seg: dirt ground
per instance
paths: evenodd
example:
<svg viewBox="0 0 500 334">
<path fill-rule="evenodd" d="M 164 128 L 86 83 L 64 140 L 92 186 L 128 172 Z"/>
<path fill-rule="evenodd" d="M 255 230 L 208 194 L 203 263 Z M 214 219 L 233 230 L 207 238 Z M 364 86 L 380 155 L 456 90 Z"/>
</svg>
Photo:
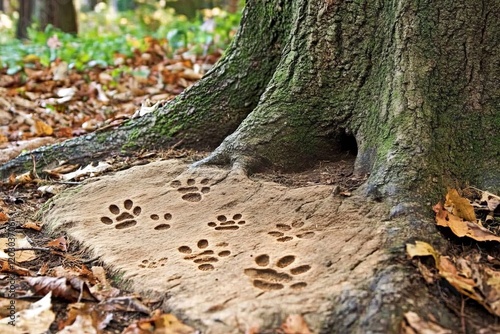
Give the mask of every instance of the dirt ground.
<svg viewBox="0 0 500 334">
<path fill-rule="evenodd" d="M 107 160 L 114 168 L 94 178 L 73 182 L 64 186 L 77 190 L 66 197 L 47 204 L 52 195 L 36 191 L 41 184 L 61 185 L 57 181 L 45 179 L 14 185 L 2 185 L 3 206 L 20 232 L 27 236 L 38 257 L 21 265 L 32 273 L 44 274 L 57 267 L 74 268 L 103 266 L 108 269 L 108 279 L 124 297 L 139 291 L 143 303 L 152 310 L 159 308 L 173 313 L 184 319 L 194 319 L 209 333 L 239 333 L 258 328 L 276 328 L 272 332 L 283 333 L 281 324 L 287 314 L 302 313 L 314 333 L 320 329 L 313 324 L 320 324 L 333 296 L 352 288 L 368 278 L 386 257 L 382 251 L 384 240 L 383 233 L 388 221 L 386 209 L 382 204 L 368 203 L 356 194 L 356 188 L 364 182 L 366 177 L 353 175 L 354 157 L 346 156 L 334 161 L 324 161 L 304 172 L 288 173 L 272 170 L 246 177 L 223 170 L 210 168 L 195 172 L 187 168 L 189 163 L 204 157 L 206 153 L 180 150 L 145 154 L 131 158 L 114 157 Z M 484 313 L 479 305 L 464 307 L 464 301 L 449 285 L 441 284 L 434 292 L 437 303 L 443 303 L 472 328 L 487 328 L 494 318 L 487 315 L 481 318 L 476 315 Z M 142 311 L 115 311 L 104 332 L 119 333 L 136 319 L 147 317 Z M 68 302 L 58 298 L 52 302 L 57 318 L 51 329 L 54 333 L 68 318 Z M 68 245 L 66 252 L 46 248 L 47 243 L 61 236 L 66 238 Z M 35 300 L 33 287 L 23 282 L 17 291 L 20 299 Z M 21 227 L 33 222 L 46 224 L 40 231 Z M 46 215 L 37 215 L 43 207 Z M 0 283 L 6 286 L 5 274 Z M 417 272 L 412 279 L 421 280 Z M 192 224 L 204 222 L 194 229 Z"/>
</svg>

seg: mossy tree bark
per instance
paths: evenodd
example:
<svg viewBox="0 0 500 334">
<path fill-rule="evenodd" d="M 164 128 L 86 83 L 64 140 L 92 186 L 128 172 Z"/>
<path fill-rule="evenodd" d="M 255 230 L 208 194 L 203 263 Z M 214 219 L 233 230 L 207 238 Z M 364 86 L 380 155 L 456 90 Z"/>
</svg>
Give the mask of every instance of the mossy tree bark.
<svg viewBox="0 0 500 334">
<path fill-rule="evenodd" d="M 54 160 L 86 161 L 107 154 L 157 147 L 166 147 L 180 141 L 186 146 L 215 149 L 209 157 L 200 163 L 229 165 L 249 171 L 271 164 L 286 169 L 305 168 L 319 159 L 330 159 L 344 149 L 346 140 L 354 138 L 357 146 L 356 173 L 370 175 L 363 189 L 370 196 L 395 202 L 393 214 L 407 213 L 429 202 L 433 202 L 450 186 L 467 183 L 498 192 L 500 188 L 500 52 L 500 3 L 496 1 L 456 1 L 406 0 L 395 1 L 293 0 L 248 0 L 240 30 L 224 58 L 198 83 L 162 108 L 110 132 L 96 133 L 24 155 L 0 168 L 4 177 L 24 163 L 31 163 L 32 154 L 41 165 Z M 390 297 L 383 308 L 375 301 L 390 294 L 382 289 L 388 280 L 395 280 L 401 273 L 401 267 L 389 267 L 378 274 L 373 283 L 373 302 L 356 302 L 352 305 L 365 305 L 364 314 L 357 321 L 338 328 L 352 333 L 381 327 L 380 332 L 394 332 L 395 318 L 390 315 L 395 299 Z M 401 246 L 402 240 L 412 236 L 412 229 L 401 227 L 401 233 L 391 238 L 392 246 Z M 340 307 L 332 312 L 332 319 L 340 319 L 351 309 Z M 425 228 L 418 232 L 424 237 L 429 225 L 414 217 L 413 223 Z M 378 316 L 372 315 L 373 303 L 377 304 Z"/>
</svg>

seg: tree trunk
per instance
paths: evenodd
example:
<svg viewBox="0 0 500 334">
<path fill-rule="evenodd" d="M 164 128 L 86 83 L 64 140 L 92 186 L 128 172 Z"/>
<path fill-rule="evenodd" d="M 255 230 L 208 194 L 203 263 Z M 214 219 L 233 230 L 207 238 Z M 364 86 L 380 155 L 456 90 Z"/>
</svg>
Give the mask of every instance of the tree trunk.
<svg viewBox="0 0 500 334">
<path fill-rule="evenodd" d="M 67 142 L 64 147 L 86 143 L 97 150 L 121 152 L 147 147 L 159 147 L 183 141 L 185 146 L 213 148 L 225 139 L 206 162 L 225 163 L 232 162 L 249 169 L 271 163 L 286 169 L 302 169 L 319 159 L 330 158 L 355 137 L 357 148 L 356 172 L 370 175 L 366 190 L 377 197 L 383 195 L 405 197 L 431 192 L 436 196 L 448 185 L 467 183 L 494 190 L 500 188 L 498 175 L 500 143 L 497 129 L 500 121 L 498 82 L 500 77 L 498 35 L 499 23 L 494 18 L 499 12 L 499 4 L 486 2 L 480 6 L 473 2 L 462 4 L 442 2 L 438 4 L 416 1 L 361 3 L 338 1 L 276 1 L 261 2 L 249 1 L 238 33 L 225 58 L 197 84 L 160 110 L 134 121 L 112 133 L 93 134 Z M 52 149 L 53 159 L 61 155 Z"/>
<path fill-rule="evenodd" d="M 27 39 L 27 28 L 31 25 L 32 21 L 33 9 L 33 0 L 27 0 L 25 1 L 21 1 L 19 5 L 19 19 L 17 24 L 16 33 L 16 38 L 21 39 Z"/>
<path fill-rule="evenodd" d="M 500 55 L 499 30 L 500 3 L 487 1 L 401 1 L 283 0 L 249 1 L 246 5 L 240 29 L 226 56 L 198 83 L 164 107 L 111 132 L 96 133 L 24 155 L 0 168 L 4 178 L 24 164 L 28 167 L 33 155 L 39 164 L 60 159 L 83 161 L 99 158 L 99 154 L 120 153 L 145 148 L 164 147 L 180 142 L 189 147 L 216 148 L 210 156 L 198 164 L 231 165 L 249 172 L 271 164 L 291 171 L 306 168 L 319 159 L 333 159 L 346 150 L 357 153 L 355 168 L 357 174 L 370 175 L 362 190 L 366 195 L 393 203 L 392 216 L 407 214 L 410 224 L 395 229 L 387 247 L 400 254 L 404 241 L 418 234 L 423 239 L 435 239 L 435 230 L 427 219 L 426 203 L 436 201 L 450 185 L 468 184 L 498 192 L 500 188 Z M 354 296 L 344 296 L 337 308 L 330 312 L 337 333 L 396 332 L 400 314 L 413 302 L 430 310 L 430 301 L 425 293 L 407 301 L 408 285 L 401 283 L 402 266 L 391 265 L 378 273 L 369 286 L 370 293 L 364 301 L 349 301 Z M 358 312 L 357 320 L 349 322 L 343 320 L 349 312 Z M 438 320 L 447 320 L 444 310 Z M 394 292 L 384 289 L 390 282 Z"/>
<path fill-rule="evenodd" d="M 226 5 L 227 7 L 228 12 L 232 13 L 236 13 L 238 10 L 239 4 L 239 0 L 228 0 Z"/>
<path fill-rule="evenodd" d="M 64 32 L 75 34 L 78 32 L 76 11 L 72 0 L 44 0 L 41 9 L 40 7 L 39 17 L 42 30 L 46 28 L 50 24 Z"/>
</svg>

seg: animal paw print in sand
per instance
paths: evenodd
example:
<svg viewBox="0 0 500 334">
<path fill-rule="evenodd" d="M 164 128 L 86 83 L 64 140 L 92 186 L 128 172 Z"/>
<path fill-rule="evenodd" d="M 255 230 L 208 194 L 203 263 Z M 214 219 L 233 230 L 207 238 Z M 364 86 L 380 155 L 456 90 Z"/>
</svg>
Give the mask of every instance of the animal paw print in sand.
<svg viewBox="0 0 500 334">
<path fill-rule="evenodd" d="M 191 202 L 198 202 L 202 200 L 202 194 L 206 194 L 206 193 L 210 192 L 210 187 L 205 185 L 208 185 L 209 180 L 205 178 L 200 181 L 198 186 L 195 179 L 187 179 L 184 186 L 181 181 L 177 180 L 172 181 L 170 184 L 173 188 L 176 188 L 179 193 L 183 194 L 181 198 L 186 201 Z"/>
<path fill-rule="evenodd" d="M 182 246 L 178 248 L 178 252 L 182 253 L 187 255 L 183 258 L 186 260 L 191 261 L 196 264 L 198 264 L 198 269 L 202 271 L 210 271 L 215 269 L 213 263 L 219 262 L 219 258 L 223 258 L 228 256 L 232 253 L 229 250 L 225 249 L 218 251 L 217 252 L 211 249 L 208 249 L 209 245 L 208 241 L 204 239 L 197 241 L 197 247 L 200 251 L 196 252 L 188 246 Z M 216 245 L 216 247 L 225 247 L 229 245 L 226 243 L 221 243 Z"/>
<path fill-rule="evenodd" d="M 122 209 L 118 206 L 114 204 L 110 205 L 109 210 L 111 214 L 115 215 L 114 219 L 105 216 L 101 218 L 101 222 L 107 225 L 111 225 L 116 223 L 115 228 L 118 229 L 123 229 L 130 228 L 136 225 L 137 221 L 136 219 L 140 214 L 142 210 L 141 207 L 137 206 L 134 207 L 133 201 L 129 199 L 124 201 Z"/>
<path fill-rule="evenodd" d="M 287 286 L 294 290 L 299 290 L 306 287 L 307 283 L 301 281 L 299 282 L 294 282 L 296 276 L 300 275 L 307 272 L 312 268 L 308 265 L 303 265 L 292 268 L 288 270 L 287 268 L 295 262 L 296 257 L 292 255 L 288 255 L 281 258 L 277 261 L 275 265 L 278 269 L 269 268 L 270 258 L 266 253 L 255 257 L 255 262 L 260 268 L 248 268 L 244 270 L 244 273 L 252 279 L 254 287 L 267 291 L 284 289 Z"/>
<path fill-rule="evenodd" d="M 140 262 L 138 266 L 141 268 L 148 269 L 154 269 L 156 268 L 165 266 L 166 262 L 167 262 L 167 258 L 162 258 L 158 260 L 157 261 L 145 259 Z"/>
<path fill-rule="evenodd" d="M 159 224 L 154 227 L 155 230 L 166 230 L 171 228 L 171 225 L 167 223 L 165 223 L 169 221 L 172 219 L 172 215 L 170 213 L 166 213 L 161 217 L 165 222 L 163 222 Z M 156 214 L 152 214 L 151 216 L 150 214 L 150 218 L 155 221 L 160 221 L 160 216 Z"/>
<path fill-rule="evenodd" d="M 294 222 L 290 225 L 286 224 L 276 224 L 276 230 L 267 233 L 276 238 L 276 241 L 281 242 L 285 242 L 293 240 L 295 236 L 300 239 L 308 239 L 314 237 L 315 233 L 311 231 L 302 232 L 295 234 L 294 231 L 304 226 L 304 222 Z"/>
<path fill-rule="evenodd" d="M 237 230 L 241 227 L 240 226 L 245 224 L 246 222 L 242 219 L 242 215 L 240 214 L 234 214 L 231 220 L 227 220 L 229 219 L 224 215 L 220 215 L 216 217 L 218 222 L 209 222 L 207 225 L 214 228 L 214 229 L 218 231 Z"/>
</svg>

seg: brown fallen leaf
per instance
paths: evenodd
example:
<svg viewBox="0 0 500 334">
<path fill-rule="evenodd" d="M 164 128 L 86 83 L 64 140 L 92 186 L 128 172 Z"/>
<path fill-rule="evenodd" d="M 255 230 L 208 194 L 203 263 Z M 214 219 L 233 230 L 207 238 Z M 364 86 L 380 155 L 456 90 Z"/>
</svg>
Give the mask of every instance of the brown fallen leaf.
<svg viewBox="0 0 500 334">
<path fill-rule="evenodd" d="M 434 322 L 425 320 L 420 317 L 417 313 L 413 312 L 408 312 L 404 314 L 403 326 L 402 324 L 403 331 L 402 332 L 406 334 L 452 334 L 452 331 L 444 328 Z"/>
<path fill-rule="evenodd" d="M 47 169 L 43 170 L 43 172 L 52 177 L 58 179 L 60 179 L 62 175 L 61 174 L 69 173 L 74 171 L 80 166 L 78 165 L 71 165 L 65 164 L 52 169 Z"/>
<path fill-rule="evenodd" d="M 450 189 L 446 196 L 445 208 L 451 208 L 451 213 L 456 216 L 470 222 L 476 222 L 476 218 L 473 206 L 471 204 L 466 198 L 461 197 L 456 189 Z"/>
<path fill-rule="evenodd" d="M 38 222 L 28 222 L 22 225 L 21 224 L 21 228 L 26 229 L 31 229 L 37 231 L 41 231 L 42 227 L 43 227 L 43 223 Z"/>
<path fill-rule="evenodd" d="M 0 318 L 2 318 L 10 316 L 10 310 L 14 308 L 16 312 L 23 311 L 21 310 L 28 309 L 32 304 L 32 302 L 30 301 L 18 299 L 15 300 L 15 305 L 13 308 L 11 301 L 14 299 L 6 298 L 9 295 L 5 295 L 4 298 L 0 298 Z"/>
<path fill-rule="evenodd" d="M 174 315 L 170 314 L 162 314 L 157 310 L 152 318 L 140 320 L 128 326 L 121 334 L 194 334 L 195 330 L 191 327 L 184 324 L 177 319 Z"/>
<path fill-rule="evenodd" d="M 63 236 L 48 242 L 46 245 L 48 247 L 65 252 L 67 251 L 67 242 L 66 240 Z"/>
<path fill-rule="evenodd" d="M 29 270 L 29 269 L 24 268 L 15 264 L 11 263 L 10 264 L 8 260 L 1 260 L 0 258 L 0 266 L 1 264 L 0 271 L 2 273 L 12 273 L 21 276 L 31 276 L 32 274 Z"/>
<path fill-rule="evenodd" d="M 43 295 L 51 291 L 54 297 L 62 298 L 71 302 L 74 302 L 82 300 L 93 301 L 97 301 L 90 291 L 87 282 L 77 277 L 68 278 L 64 277 L 51 277 L 44 276 L 40 277 L 27 277 L 23 278 L 28 282 L 28 284 L 34 288 L 36 294 Z"/>
<path fill-rule="evenodd" d="M 0 225 L 5 223 L 8 222 L 9 218 L 8 214 L 4 213 L 5 212 L 0 212 Z"/>
<path fill-rule="evenodd" d="M 438 271 L 440 276 L 450 283 L 458 292 L 476 301 L 484 307 L 491 313 L 500 317 L 500 272 L 491 269 L 479 263 L 479 258 L 475 259 L 465 259 L 461 258 L 454 260 L 440 254 L 430 245 L 424 242 L 418 241 L 413 245 L 408 243 L 406 247 L 407 252 L 410 257 L 432 256 L 435 261 L 435 266 Z"/>
<path fill-rule="evenodd" d="M 50 326 L 55 319 L 55 315 L 51 310 L 51 295 L 49 292 L 45 297 L 34 303 L 27 309 L 20 311 L 15 314 L 15 327 L 8 323 L 12 318 L 7 317 L 0 320 L 0 332 L 3 334 L 17 334 L 22 333 L 33 334 L 44 333 L 48 331 Z"/>
<path fill-rule="evenodd" d="M 308 327 L 308 326 L 301 314 L 295 314 L 293 315 L 289 315 L 281 326 L 281 328 L 285 334 L 312 334 L 312 333 Z"/>
<path fill-rule="evenodd" d="M 461 237 L 466 236 L 475 240 L 480 241 L 495 241 L 500 242 L 500 237 L 495 235 L 487 229 L 479 225 L 474 222 L 466 221 L 450 213 L 444 209 L 441 203 L 437 203 L 433 208 L 433 209 L 436 214 L 436 223 L 440 226 L 449 227 L 456 236 Z"/>
<path fill-rule="evenodd" d="M 40 120 L 36 120 L 35 123 L 35 127 L 36 135 L 39 136 L 49 136 L 53 134 L 53 132 L 54 132 L 52 127 L 46 123 Z"/>
<path fill-rule="evenodd" d="M 102 311 L 99 304 L 95 305 L 87 303 L 76 303 L 68 305 L 67 315 L 65 320 L 59 323 L 59 329 L 63 329 L 56 334 L 91 334 L 100 333 L 109 323 L 112 319 L 112 314 Z"/>
<path fill-rule="evenodd" d="M 37 258 L 36 252 L 27 249 L 32 248 L 32 246 L 27 237 L 23 234 L 19 233 L 14 236 L 14 243 L 10 242 L 9 238 L 0 238 L 0 259 L 7 260 L 16 261 L 14 262 L 19 263 L 31 261 Z M 15 248 L 19 248 L 26 249 L 21 251 Z"/>
<path fill-rule="evenodd" d="M 9 183 L 13 185 L 35 183 L 41 181 L 39 178 L 30 171 L 31 172 L 27 172 L 20 175 L 11 174 L 9 177 Z"/>
</svg>

